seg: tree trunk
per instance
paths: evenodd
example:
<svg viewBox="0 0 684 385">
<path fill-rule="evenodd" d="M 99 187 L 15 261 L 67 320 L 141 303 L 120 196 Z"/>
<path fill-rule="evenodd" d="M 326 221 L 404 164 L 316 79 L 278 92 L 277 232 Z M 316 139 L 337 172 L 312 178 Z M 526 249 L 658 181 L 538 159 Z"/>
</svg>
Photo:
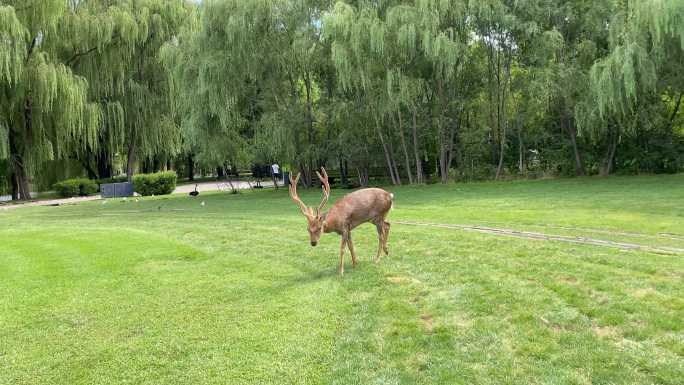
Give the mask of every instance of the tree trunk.
<svg viewBox="0 0 684 385">
<path fill-rule="evenodd" d="M 15 176 L 14 172 L 12 170 L 9 175 L 8 174 L 11 187 L 11 199 L 14 200 L 18 200 L 19 198 L 19 190 Z"/>
<path fill-rule="evenodd" d="M 313 147 L 314 141 L 314 129 L 313 125 L 314 121 L 313 112 L 312 89 L 312 84 L 309 73 L 305 72 L 304 78 L 306 94 L 306 109 L 307 129 L 308 145 Z M 313 173 L 307 172 L 308 173 L 303 173 L 305 186 L 309 187 L 313 185 Z M 307 151 L 307 169 L 310 169 L 314 165 L 313 160 L 311 157 L 311 151 Z"/>
<path fill-rule="evenodd" d="M 438 139 L 439 143 L 438 166 L 437 173 L 438 171 L 442 183 L 448 183 L 448 169 L 449 165 L 447 164 L 448 154 L 448 139 L 449 135 L 445 128 L 444 115 L 444 107 L 446 103 L 446 99 L 444 93 L 441 77 L 437 82 L 438 101 L 437 102 L 439 107 L 438 110 L 437 122 L 438 128 Z"/>
<path fill-rule="evenodd" d="M 313 183 L 313 175 L 310 171 L 306 164 L 304 162 L 300 161 L 299 165 L 299 169 L 301 174 L 301 181 L 305 188 L 309 188 L 312 187 Z"/>
<path fill-rule="evenodd" d="M 18 133 L 8 126 L 9 132 L 10 157 L 12 194 L 13 200 L 27 200 L 31 199 L 29 182 L 26 167 L 23 148 L 20 148 L 17 138 Z M 26 133 L 30 135 L 32 128 L 32 105 L 30 99 L 26 99 L 24 107 L 24 128 Z M 34 38 L 29 55 L 35 44 Z"/>
<path fill-rule="evenodd" d="M 341 184 L 344 185 L 348 185 L 348 171 L 346 165 L 346 161 L 343 162 L 342 158 L 340 156 L 339 160 L 339 164 L 341 177 Z"/>
<path fill-rule="evenodd" d="M 271 174 L 273 183 L 276 190 L 277 190 L 279 186 L 278 185 L 276 175 L 271 167 L 269 167 L 271 172 L 269 173 Z"/>
<path fill-rule="evenodd" d="M 615 130 L 609 129 L 609 140 L 607 152 L 600 170 L 600 176 L 607 176 L 611 174 L 613 170 L 614 163 L 614 159 L 619 138 L 619 125 L 615 125 Z M 611 123 L 608 124 L 611 125 Z"/>
<path fill-rule="evenodd" d="M 453 120 L 450 126 L 448 134 L 448 143 L 446 143 L 446 152 L 444 155 L 446 159 L 445 159 L 443 172 L 442 183 L 448 183 L 448 172 L 451 167 L 453 159 L 454 149 L 454 141 L 455 135 L 460 125 L 462 111 L 459 111 L 457 118 Z"/>
<path fill-rule="evenodd" d="M 133 141 L 129 144 L 128 148 L 127 159 L 127 178 L 128 182 L 132 182 L 133 174 L 134 174 L 135 154 L 135 144 Z"/>
<path fill-rule="evenodd" d="M 152 164 L 150 159 L 144 159 L 144 160 L 140 162 L 140 171 L 145 174 L 151 173 L 152 172 L 152 168 L 151 164 Z"/>
<path fill-rule="evenodd" d="M 587 175 L 585 171 L 577 143 L 577 130 L 572 121 L 573 120 L 568 110 L 564 100 L 562 100 L 562 107 L 561 126 L 565 129 L 568 134 L 570 138 L 573 150 L 575 171 L 576 176 L 582 176 Z"/>
<path fill-rule="evenodd" d="M 399 132 L 401 139 L 402 148 L 404 153 L 405 163 L 408 178 L 410 184 L 414 184 L 414 180 L 412 175 L 410 161 L 404 135 L 402 117 L 400 109 L 398 112 Z"/>
<path fill-rule="evenodd" d="M 101 179 L 112 178 L 112 167 L 109 155 L 106 151 L 101 149 L 97 152 L 96 156 L 97 170 L 98 177 Z"/>
<path fill-rule="evenodd" d="M 506 93 L 510 78 L 510 54 L 507 49 L 503 49 L 507 56 L 506 56 L 504 64 L 504 74 L 503 85 L 499 79 L 499 90 L 500 100 L 499 117 L 498 121 L 499 125 L 499 153 L 497 169 L 495 179 L 499 180 L 503 172 L 503 163 L 505 151 L 506 135 L 508 123 L 507 112 L 506 108 L 507 94 Z"/>
<path fill-rule="evenodd" d="M 585 171 L 577 143 L 576 137 L 578 132 L 574 126 L 568 126 L 568 132 L 570 136 L 571 142 L 573 149 L 575 165 L 575 170 L 576 176 L 582 176 L 586 175 L 586 171 Z"/>
<path fill-rule="evenodd" d="M 367 187 L 369 182 L 368 171 L 367 167 L 360 167 L 362 168 L 357 167 L 357 172 L 360 186 L 363 187 Z"/>
<path fill-rule="evenodd" d="M 82 160 L 79 160 L 81 164 L 86 171 L 88 176 L 88 179 L 94 180 L 98 179 L 98 175 L 93 168 L 88 160 L 80 159 Z"/>
<path fill-rule="evenodd" d="M 518 142 L 518 148 L 519 154 L 518 165 L 519 173 L 524 176 L 525 170 L 525 148 L 522 137 L 522 126 L 518 118 L 517 126 L 518 126 L 517 132 Z"/>
<path fill-rule="evenodd" d="M 189 181 L 194 181 L 194 162 L 193 155 L 189 153 L 187 161 L 187 177 Z"/>
<path fill-rule="evenodd" d="M 10 183 L 12 187 L 12 200 L 27 200 L 31 199 L 29 187 L 28 179 L 22 154 L 17 144 L 16 132 L 10 127 L 9 132 L 10 158 L 11 169 L 10 176 Z"/>
<path fill-rule="evenodd" d="M 413 110 L 412 124 L 413 136 L 413 148 L 415 160 L 416 168 L 416 183 L 423 183 L 423 173 L 420 154 L 419 151 L 419 146 L 417 128 L 417 112 L 415 108 Z"/>
<path fill-rule="evenodd" d="M 498 131 L 498 124 L 497 120 L 498 114 L 498 99 L 499 95 L 497 87 L 497 93 L 495 98 L 494 91 L 495 91 L 494 84 L 495 75 L 494 74 L 494 49 L 492 44 L 487 44 L 487 67 L 488 71 L 487 73 L 488 97 L 489 101 L 488 105 L 489 119 L 488 141 L 491 159 L 492 164 L 496 164 L 497 160 L 496 153 L 497 155 L 497 144 L 495 138 L 495 130 Z M 496 70 L 498 71 L 498 66 Z"/>
<path fill-rule="evenodd" d="M 389 154 L 393 170 L 394 170 L 394 174 L 398 185 L 402 184 L 400 175 L 398 169 L 397 163 L 394 157 L 395 152 L 393 148 L 393 140 L 392 135 L 388 135 L 387 137 L 387 141 L 389 150 Z"/>
<path fill-rule="evenodd" d="M 448 156 L 445 144 L 441 142 L 440 146 L 439 161 L 439 167 L 438 171 L 440 178 L 441 183 L 448 183 L 448 173 L 447 158 Z"/>
<path fill-rule="evenodd" d="M 684 95 L 684 92 L 680 92 L 680 94 L 678 98 L 672 113 L 670 117 L 668 126 L 671 131 L 674 125 L 674 121 L 677 115 L 678 114 L 682 99 Z"/>
<path fill-rule="evenodd" d="M 377 117 L 375 117 L 376 125 L 375 125 L 377 133 L 381 142 L 388 167 L 393 185 L 397 185 L 399 184 L 396 178 L 394 173 L 393 164 L 389 151 L 388 147 L 381 130 L 380 123 Z"/>
<path fill-rule="evenodd" d="M 498 155 L 495 179 L 499 180 L 503 172 L 503 164 L 505 151 L 506 137 L 506 133 L 508 126 L 507 110 L 506 109 L 508 95 L 507 92 L 510 84 L 511 72 L 512 48 L 505 43 L 495 54 L 493 44 L 489 44 L 491 52 L 489 57 L 490 67 L 490 79 L 491 77 L 491 71 L 495 70 L 494 77 L 496 80 L 496 119 L 498 146 Z M 508 34 L 504 34 L 504 41 L 508 38 Z M 497 58 L 494 64 L 494 54 Z"/>
</svg>

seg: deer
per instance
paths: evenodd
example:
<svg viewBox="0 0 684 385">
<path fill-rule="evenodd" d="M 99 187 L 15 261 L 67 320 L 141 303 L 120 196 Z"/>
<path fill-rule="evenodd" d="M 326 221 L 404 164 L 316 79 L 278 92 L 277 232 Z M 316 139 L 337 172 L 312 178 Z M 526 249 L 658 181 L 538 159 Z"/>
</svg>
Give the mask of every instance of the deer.
<svg viewBox="0 0 684 385">
<path fill-rule="evenodd" d="M 357 259 L 351 236 L 351 231 L 358 226 L 365 223 L 371 223 L 375 225 L 378 233 L 379 243 L 374 262 L 378 264 L 382 251 L 387 257 L 389 253 L 387 243 L 391 224 L 385 220 L 393 206 L 394 194 L 379 188 L 364 188 L 348 194 L 338 201 L 326 212 L 321 212 L 330 198 L 330 187 L 327 173 L 322 166 L 322 174 L 316 171 L 318 177 L 322 184 L 323 196 L 321 203 L 316 208 L 307 206 L 299 197 L 297 193 L 297 186 L 301 173 L 297 174 L 290 184 L 289 189 L 290 198 L 299 206 L 302 214 L 306 217 L 311 246 L 316 247 L 322 234 L 335 232 L 341 236 L 340 257 L 338 273 L 341 277 L 344 273 L 344 264 L 345 246 L 349 249 L 353 267 L 357 267 Z"/>
</svg>

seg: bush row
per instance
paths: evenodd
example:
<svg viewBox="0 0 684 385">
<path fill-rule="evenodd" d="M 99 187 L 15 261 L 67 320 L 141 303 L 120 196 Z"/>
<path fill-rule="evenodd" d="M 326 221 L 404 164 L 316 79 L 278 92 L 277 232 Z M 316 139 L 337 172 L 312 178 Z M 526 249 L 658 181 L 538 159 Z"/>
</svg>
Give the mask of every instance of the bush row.
<svg viewBox="0 0 684 385">
<path fill-rule="evenodd" d="M 164 195 L 172 193 L 176 187 L 177 177 L 176 173 L 172 171 L 168 171 L 164 172 L 160 172 L 151 174 L 138 174 L 133 177 L 134 191 L 144 196 L 155 195 Z"/>
<path fill-rule="evenodd" d="M 75 179 L 71 179 L 56 183 L 54 188 L 58 195 L 65 198 L 79 196 L 87 196 L 98 192 L 99 187 L 96 181 L 83 178 L 79 178 Z"/>
<path fill-rule="evenodd" d="M 97 181 L 100 185 L 105 184 L 116 183 L 120 183 L 127 182 L 127 176 L 125 175 L 121 175 L 119 176 L 115 176 L 113 177 L 100 179 Z"/>
</svg>

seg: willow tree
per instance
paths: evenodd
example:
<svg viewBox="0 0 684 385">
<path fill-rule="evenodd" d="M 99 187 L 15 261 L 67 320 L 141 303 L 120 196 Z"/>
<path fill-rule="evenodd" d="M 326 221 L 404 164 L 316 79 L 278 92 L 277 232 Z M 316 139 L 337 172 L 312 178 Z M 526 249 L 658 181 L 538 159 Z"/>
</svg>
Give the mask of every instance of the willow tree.
<svg viewBox="0 0 684 385">
<path fill-rule="evenodd" d="M 607 34 L 603 23 L 609 16 L 610 9 L 609 1 L 582 1 L 568 2 L 561 5 L 551 4 L 544 10 L 546 31 L 540 44 L 548 61 L 541 64 L 541 73 L 549 76 L 542 76 L 547 82 L 546 90 L 549 94 L 542 93 L 540 99 L 552 100 L 548 108 L 555 111 L 561 130 L 567 134 L 572 150 L 572 157 L 576 175 L 581 176 L 586 174 L 583 158 L 580 148 L 580 141 L 576 111 L 577 107 L 591 97 L 589 90 L 589 72 L 593 64 L 603 53 L 602 47 L 606 46 Z"/>
<path fill-rule="evenodd" d="M 328 60 L 320 40 L 320 13 L 327 8 L 328 1 L 310 0 L 283 1 L 273 0 L 247 1 L 230 0 L 224 1 L 210 0 L 202 2 L 195 27 L 183 34 L 177 47 L 168 46 L 168 56 L 174 71 L 183 131 L 188 142 L 196 152 L 250 153 L 263 161 L 279 157 L 281 162 L 292 163 L 301 170 L 305 184 L 311 182 L 311 170 L 322 153 L 318 136 L 320 118 L 315 109 L 321 90 L 321 64 Z M 245 149 L 251 143 L 251 152 Z M 230 138 L 221 141 L 216 138 Z"/>
<path fill-rule="evenodd" d="M 258 61 L 258 55 L 268 53 L 261 38 L 255 38 L 258 34 L 271 29 L 273 18 L 269 2 L 250 2 L 209 0 L 202 3 L 189 20 L 176 42 L 166 45 L 163 52 L 164 62 L 172 69 L 176 110 L 187 152 L 193 154 L 207 166 L 222 167 L 227 163 L 235 163 L 239 155 L 248 152 L 245 148 L 249 136 L 250 122 L 257 120 L 261 113 L 258 107 L 260 95 L 258 80 L 268 60 Z"/>
<path fill-rule="evenodd" d="M 11 170 L 10 175 L 13 199 L 30 199 L 29 183 L 30 175 L 43 161 L 64 158 L 75 151 L 89 147 L 96 147 L 100 115 L 98 105 L 89 103 L 87 98 L 88 84 L 84 78 L 75 75 L 59 55 L 59 48 L 67 41 L 78 44 L 84 36 L 70 34 L 60 27 L 68 17 L 69 7 L 68 2 L 63 0 L 1 0 L 0 5 L 0 138 L 3 142 L 0 146 L 0 156 L 8 157 Z"/>
<path fill-rule="evenodd" d="M 332 56 L 342 87 L 363 95 L 370 95 L 369 91 L 375 90 L 370 100 L 380 101 L 384 108 L 376 108 L 376 122 L 380 122 L 389 114 L 388 122 L 395 121 L 402 149 L 406 148 L 403 129 L 402 109 L 409 109 L 415 122 L 418 106 L 425 97 L 432 101 L 433 119 L 437 125 L 436 135 L 439 146 L 440 170 L 444 182 L 448 174 L 453 140 L 453 104 L 458 102 L 458 87 L 453 86 L 463 62 L 467 31 L 464 1 L 452 1 L 382 2 L 380 6 L 362 2 L 356 7 L 339 2 L 325 20 L 324 26 L 326 34 L 333 42 Z M 390 176 L 395 184 L 401 183 L 389 141 L 384 138 L 382 131 L 379 127 L 376 131 L 383 146 Z M 422 180 L 417 129 L 414 123 L 413 149 L 418 181 Z M 408 177 L 412 179 L 409 157 L 405 149 L 404 155 Z"/>
<path fill-rule="evenodd" d="M 87 161 L 96 160 L 99 177 L 110 177 L 112 157 L 115 152 L 125 152 L 127 156 L 127 173 L 130 178 L 134 172 L 136 160 L 160 162 L 173 156 L 180 150 L 180 136 L 178 126 L 172 116 L 171 84 L 168 71 L 160 59 L 160 50 L 166 44 L 176 40 L 181 28 L 193 8 L 185 0 L 116 0 L 105 2 L 94 0 L 82 0 L 74 3 L 60 28 L 72 36 L 85 35 L 89 38 L 79 40 L 77 44 L 66 42 L 61 46 L 61 55 L 73 71 L 88 79 L 91 99 L 99 105 L 102 116 L 97 147 L 89 148 L 79 156 Z"/>
<path fill-rule="evenodd" d="M 608 144 L 605 158 L 602 167 L 602 173 L 607 174 L 611 172 L 618 143 L 624 135 L 633 135 L 643 129 L 643 125 L 634 122 L 647 122 L 652 119 L 643 119 L 643 114 L 652 111 L 647 107 L 661 95 L 666 95 L 670 100 L 675 99 L 672 117 L 676 116 L 681 102 L 684 79 L 681 69 L 681 61 L 684 57 L 684 2 L 677 0 L 622 0 L 616 1 L 609 27 L 610 53 L 594 65 L 591 71 L 591 90 L 597 103 L 583 105 L 584 122 L 583 129 L 595 138 L 605 138 Z"/>
</svg>

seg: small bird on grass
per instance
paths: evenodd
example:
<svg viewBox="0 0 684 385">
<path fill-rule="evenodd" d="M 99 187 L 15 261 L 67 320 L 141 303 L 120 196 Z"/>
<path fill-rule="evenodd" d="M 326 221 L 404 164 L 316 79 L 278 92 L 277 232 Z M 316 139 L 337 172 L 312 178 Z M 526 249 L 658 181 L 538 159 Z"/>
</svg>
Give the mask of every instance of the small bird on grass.
<svg viewBox="0 0 684 385">
<path fill-rule="evenodd" d="M 198 184 L 196 184 L 195 187 L 194 191 L 191 191 L 189 194 L 189 195 L 194 197 L 199 195 L 199 191 L 197 190 Z"/>
</svg>

